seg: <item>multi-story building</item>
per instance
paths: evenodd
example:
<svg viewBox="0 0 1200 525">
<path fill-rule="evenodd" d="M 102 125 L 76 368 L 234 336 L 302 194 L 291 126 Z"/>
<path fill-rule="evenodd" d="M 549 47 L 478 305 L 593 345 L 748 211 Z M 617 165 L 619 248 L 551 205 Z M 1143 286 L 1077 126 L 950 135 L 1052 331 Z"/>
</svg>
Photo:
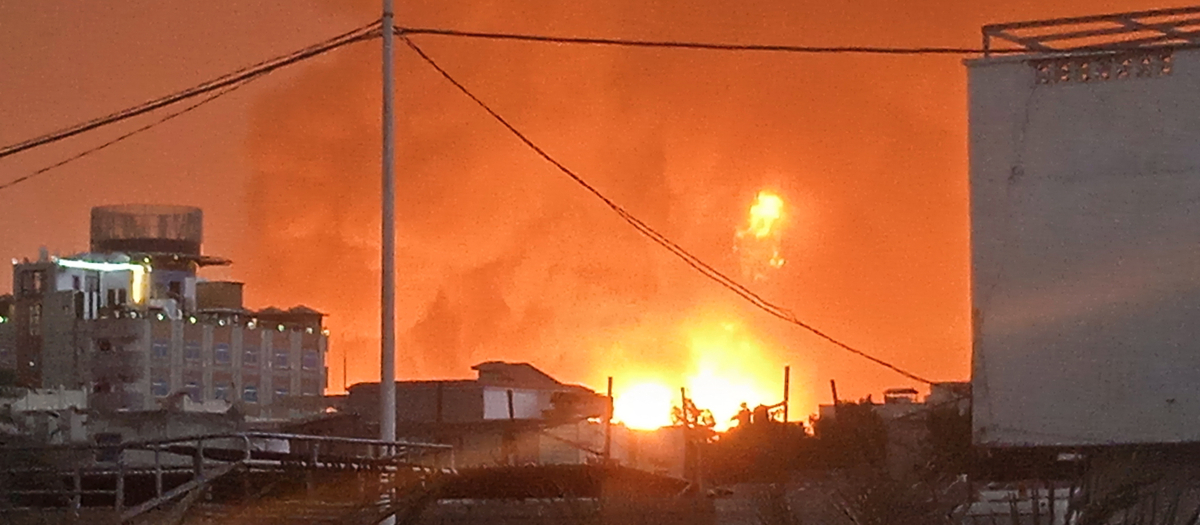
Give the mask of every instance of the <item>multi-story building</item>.
<svg viewBox="0 0 1200 525">
<path fill-rule="evenodd" d="M 89 406 L 103 410 L 145 410 L 159 408 L 165 398 L 184 393 L 195 401 L 221 400 L 241 404 L 248 414 L 278 417 L 312 404 L 322 396 L 326 381 L 325 355 L 328 343 L 322 314 L 309 308 L 247 310 L 242 303 L 242 282 L 206 281 L 197 274 L 202 267 L 231 264 L 228 260 L 201 254 L 202 211 L 196 207 L 126 205 L 98 207 L 91 211 L 91 251 L 70 257 L 50 257 L 44 249 L 36 261 L 14 261 L 13 295 L 0 297 L 0 369 L 7 368 L 19 387 L 84 389 L 90 392 Z"/>
</svg>

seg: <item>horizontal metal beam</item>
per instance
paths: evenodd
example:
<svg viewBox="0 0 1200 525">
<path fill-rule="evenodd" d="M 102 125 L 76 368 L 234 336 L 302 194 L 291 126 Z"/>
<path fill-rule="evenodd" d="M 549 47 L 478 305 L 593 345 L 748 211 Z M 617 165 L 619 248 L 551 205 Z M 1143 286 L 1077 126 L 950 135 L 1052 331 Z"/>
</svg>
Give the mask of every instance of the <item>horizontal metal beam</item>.
<svg viewBox="0 0 1200 525">
<path fill-rule="evenodd" d="M 165 493 L 161 497 L 157 497 L 131 508 L 121 514 L 121 523 L 126 522 L 139 515 L 192 490 L 206 485 L 236 468 L 239 464 L 233 463 L 205 471 L 203 475 L 184 483 Z"/>
<path fill-rule="evenodd" d="M 1034 52 L 1059 52 L 1093 50 L 1110 50 L 1124 47 L 1133 48 L 1150 44 L 1167 44 L 1171 43 L 1200 44 L 1200 39 L 1192 32 L 1182 29 L 1200 25 L 1200 5 L 1181 8 L 1133 12 L 985 25 L 982 29 L 985 48 L 991 48 L 990 39 L 1002 40 Z M 1050 43 L 1086 39 L 1100 39 L 1106 37 L 1107 42 L 1091 43 L 1051 47 Z M 1146 33 L 1162 33 L 1146 38 Z"/>
<path fill-rule="evenodd" d="M 1122 18 L 1140 18 L 1174 16 L 1188 14 L 1200 14 L 1200 5 L 1180 8 L 1119 13 L 1029 21 L 993 24 L 983 26 L 984 33 L 989 33 L 993 31 L 1015 29 L 1046 27 L 1065 25 L 1075 25 L 1087 23 L 1112 21 Z"/>
<path fill-rule="evenodd" d="M 1027 37 L 1023 37 L 1036 39 L 1041 42 L 1050 42 L 1104 36 L 1124 34 L 1131 32 L 1131 28 L 1127 26 L 1123 25 L 1118 27 L 1105 28 L 1101 29 L 1093 29 L 1056 33 L 1050 33 Z M 1180 28 L 1200 25 L 1200 18 L 1188 18 L 1172 24 L 1175 27 Z M 1152 25 L 1147 27 L 1146 31 L 1152 31 L 1158 29 L 1151 29 Z M 1003 38 L 998 34 L 993 36 Z"/>
<path fill-rule="evenodd" d="M 183 437 L 137 440 L 109 444 L 81 443 L 38 445 L 28 445 L 12 447 L 0 447 L 0 452 L 32 450 L 45 451 L 111 450 L 148 449 L 152 446 L 226 439 L 253 438 L 354 444 L 362 444 L 403 448 L 453 449 L 452 445 L 433 443 L 412 442 L 401 440 L 394 441 L 345 437 L 253 432 L 209 434 Z"/>
</svg>

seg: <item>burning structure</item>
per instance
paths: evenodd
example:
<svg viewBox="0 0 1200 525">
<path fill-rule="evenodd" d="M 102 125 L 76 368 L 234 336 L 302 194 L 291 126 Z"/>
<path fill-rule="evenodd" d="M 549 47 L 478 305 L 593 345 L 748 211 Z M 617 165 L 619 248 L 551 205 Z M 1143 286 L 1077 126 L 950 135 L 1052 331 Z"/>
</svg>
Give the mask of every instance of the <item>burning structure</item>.
<svg viewBox="0 0 1200 525">
<path fill-rule="evenodd" d="M 18 387 L 87 389 L 91 408 L 103 410 L 155 410 L 173 394 L 184 394 L 196 402 L 209 401 L 240 402 L 250 416 L 282 417 L 320 399 L 326 385 L 325 355 L 328 344 L 321 313 L 306 307 L 251 311 L 242 304 L 242 282 L 208 282 L 197 274 L 202 267 L 231 264 L 228 260 L 201 254 L 202 210 L 176 206 L 119 205 L 93 208 L 91 216 L 91 244 L 89 252 L 69 257 L 52 257 L 43 250 L 37 260 L 14 261 L 14 293 L 0 301 L 0 369 L 10 370 Z"/>
</svg>

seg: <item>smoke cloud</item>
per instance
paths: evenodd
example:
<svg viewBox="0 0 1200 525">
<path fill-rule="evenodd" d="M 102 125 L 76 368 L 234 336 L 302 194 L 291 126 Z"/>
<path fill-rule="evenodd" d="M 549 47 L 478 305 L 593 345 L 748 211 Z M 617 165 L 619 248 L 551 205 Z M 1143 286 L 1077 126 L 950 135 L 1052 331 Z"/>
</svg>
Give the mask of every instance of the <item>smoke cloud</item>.
<svg viewBox="0 0 1200 525">
<path fill-rule="evenodd" d="M 789 207 L 782 266 L 762 292 L 833 334 L 921 374 L 941 379 L 964 379 L 969 362 L 965 70 L 958 58 L 756 54 L 566 47 L 414 37 L 437 61 L 537 142 L 630 211 L 730 275 L 740 275 L 733 239 L 758 191 L 770 187 Z M 753 333 L 764 352 L 746 356 L 770 367 L 793 364 L 795 397 L 815 403 L 832 377 L 853 397 L 902 383 L 897 377 L 752 309 L 651 243 L 521 145 L 400 44 L 398 59 L 399 377 L 468 377 L 472 363 L 495 359 L 529 361 L 561 379 L 599 386 L 608 373 L 654 372 L 671 381 L 688 372 L 688 330 L 698 323 L 737 322 Z M 350 383 L 378 378 L 379 142 L 379 50 L 376 42 L 356 45 L 321 60 L 256 104 L 247 151 L 256 169 L 249 188 L 249 231 L 257 251 L 246 258 L 251 300 L 263 304 L 309 304 L 330 314 L 332 390 L 340 388 L 341 355 L 348 355 Z M 972 45 L 986 21 L 1101 12 L 1106 6 L 982 6 L 946 0 L 812 4 L 759 0 L 747 4 L 535 1 L 404 4 L 399 24 L 551 34 L 798 44 Z M 329 2 L 329 9 L 356 9 L 366 21 L 377 15 L 377 2 Z"/>
</svg>

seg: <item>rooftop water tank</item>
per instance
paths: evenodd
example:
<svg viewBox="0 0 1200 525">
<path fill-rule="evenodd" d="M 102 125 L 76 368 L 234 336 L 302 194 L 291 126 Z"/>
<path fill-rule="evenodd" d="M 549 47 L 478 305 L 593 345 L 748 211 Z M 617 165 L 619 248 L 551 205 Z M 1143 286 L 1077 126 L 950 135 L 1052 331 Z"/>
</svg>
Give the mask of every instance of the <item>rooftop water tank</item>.
<svg viewBox="0 0 1200 525">
<path fill-rule="evenodd" d="M 200 255 L 203 216 L 201 208 L 184 206 L 164 205 L 127 204 L 93 207 L 91 214 L 91 251 L 99 253 L 123 252 L 130 253 L 163 253 Z"/>
</svg>

